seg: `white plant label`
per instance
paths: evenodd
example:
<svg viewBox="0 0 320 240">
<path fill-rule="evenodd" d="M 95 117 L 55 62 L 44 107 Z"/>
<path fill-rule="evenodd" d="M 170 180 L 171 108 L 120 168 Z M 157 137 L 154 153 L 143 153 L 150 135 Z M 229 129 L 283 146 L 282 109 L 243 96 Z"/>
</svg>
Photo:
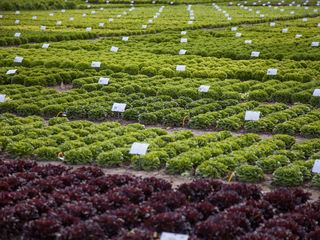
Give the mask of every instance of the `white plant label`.
<svg viewBox="0 0 320 240">
<path fill-rule="evenodd" d="M 229 14 L 225 14 L 225 17 L 229 17 Z"/>
<path fill-rule="evenodd" d="M 166 232 L 162 232 L 161 237 L 160 235 L 160 240 L 188 240 L 189 236 L 184 234 L 179 234 Z"/>
<path fill-rule="evenodd" d="M 177 65 L 176 67 L 176 71 L 185 71 L 186 67 L 186 65 Z"/>
<path fill-rule="evenodd" d="M 314 173 L 318 173 L 319 175 L 320 171 L 320 159 L 316 159 L 312 169 L 313 174 Z"/>
<path fill-rule="evenodd" d="M 100 68 L 101 62 L 92 61 L 91 66 L 91 67 Z"/>
<path fill-rule="evenodd" d="M 230 21 L 233 19 L 230 17 L 228 17 L 227 20 Z"/>
<path fill-rule="evenodd" d="M 62 23 L 62 21 L 57 21 L 57 25 L 61 25 Z"/>
<path fill-rule="evenodd" d="M 113 22 L 115 20 L 113 18 L 109 18 L 109 22 Z"/>
<path fill-rule="evenodd" d="M 273 23 L 270 23 L 270 27 L 274 27 L 275 26 L 275 22 L 271 22 Z"/>
<path fill-rule="evenodd" d="M 86 17 L 86 16 L 85 12 L 82 16 L 85 17 Z"/>
<path fill-rule="evenodd" d="M 65 10 L 63 9 L 60 11 L 63 13 L 65 13 Z"/>
<path fill-rule="evenodd" d="M 46 48 L 45 49 L 49 48 L 49 45 L 51 44 L 46 44 L 46 43 L 42 45 L 42 48 Z"/>
<path fill-rule="evenodd" d="M 186 35 L 187 32 L 185 31 L 181 31 L 181 35 Z M 320 27 L 320 24 L 319 25 Z"/>
<path fill-rule="evenodd" d="M 130 154 L 141 155 L 145 155 L 149 146 L 149 144 L 147 143 L 142 143 L 134 142 L 131 147 L 129 152 Z"/>
<path fill-rule="evenodd" d="M 232 26 L 231 31 L 236 31 L 237 29 L 237 27 L 233 27 Z"/>
<path fill-rule="evenodd" d="M 313 93 L 313 96 L 320 97 L 320 89 L 315 89 Z"/>
<path fill-rule="evenodd" d="M 37 18 L 37 16 L 33 16 L 32 19 L 32 20 L 36 20 Z"/>
<path fill-rule="evenodd" d="M 23 57 L 20 57 L 16 56 L 14 60 L 15 63 L 21 63 L 23 61 Z"/>
<path fill-rule="evenodd" d="M 108 85 L 109 81 L 109 78 L 106 78 L 100 77 L 98 81 L 98 84 L 107 85 Z"/>
<path fill-rule="evenodd" d="M 264 16 L 264 14 L 262 14 L 261 13 L 260 18 L 263 18 Z"/>
<path fill-rule="evenodd" d="M 99 23 L 99 27 L 103 27 L 104 25 L 104 23 Z"/>
<path fill-rule="evenodd" d="M 291 11 L 290 14 L 294 14 L 294 11 Z"/>
<path fill-rule="evenodd" d="M 245 40 L 245 44 L 252 44 L 252 40 Z"/>
<path fill-rule="evenodd" d="M 303 22 L 307 22 L 309 20 L 307 18 L 303 18 L 302 20 Z"/>
<path fill-rule="evenodd" d="M 296 36 L 295 34 L 295 38 L 299 38 L 303 36 L 301 34 L 297 34 Z"/>
<path fill-rule="evenodd" d="M 105 8 L 100 8 L 101 11 L 105 10 L 103 9 Z"/>
<path fill-rule="evenodd" d="M 154 20 L 150 19 L 149 18 L 148 23 L 152 23 L 152 21 Z"/>
<path fill-rule="evenodd" d="M 318 23 L 317 27 L 320 27 L 320 23 Z"/>
<path fill-rule="evenodd" d="M 187 38 L 181 38 L 180 42 L 183 43 L 187 43 Z"/>
<path fill-rule="evenodd" d="M 46 26 L 40 26 L 41 31 L 42 30 L 46 30 Z"/>
<path fill-rule="evenodd" d="M 20 11 L 16 11 L 17 16 L 19 13 L 20 15 Z"/>
<path fill-rule="evenodd" d="M 260 111 L 246 111 L 245 114 L 245 120 L 248 121 L 258 121 L 260 117 Z"/>
<path fill-rule="evenodd" d="M 193 21 L 188 21 L 189 26 L 191 24 L 193 24 Z"/>
<path fill-rule="evenodd" d="M 4 18 L 3 17 L 3 15 L 0 15 L 0 19 Z"/>
<path fill-rule="evenodd" d="M 19 24 L 20 22 L 20 20 L 16 20 L 15 23 L 15 24 Z"/>
<path fill-rule="evenodd" d="M 11 75 L 16 73 L 17 69 L 11 69 L 13 70 L 9 70 L 5 73 L 8 75 Z"/>
<path fill-rule="evenodd" d="M 122 37 L 122 41 L 128 41 L 129 37 Z"/>
<path fill-rule="evenodd" d="M 112 46 L 110 49 L 111 52 L 118 52 L 118 49 L 120 48 Z"/>
<path fill-rule="evenodd" d="M 117 15 L 117 18 L 120 18 L 121 16 L 122 15 Z"/>
<path fill-rule="evenodd" d="M 114 112 L 124 112 L 126 107 L 126 104 L 121 103 L 117 103 L 115 102 L 112 107 L 111 111 Z"/>
<path fill-rule="evenodd" d="M 186 50 L 182 49 L 179 51 L 179 55 L 186 55 L 184 54 L 188 51 Z"/>
<path fill-rule="evenodd" d="M 257 52 L 253 51 L 252 53 L 251 51 L 251 57 L 259 57 L 260 52 Z"/>
<path fill-rule="evenodd" d="M 198 90 L 198 92 L 208 92 L 210 87 L 211 86 L 205 85 L 201 85 Z"/>
<path fill-rule="evenodd" d="M 235 37 L 241 37 L 242 33 L 237 33 L 236 32 Z"/>
<path fill-rule="evenodd" d="M 52 13 L 50 13 L 49 16 L 54 16 L 54 14 Z"/>
<path fill-rule="evenodd" d="M 91 27 L 87 27 L 86 30 L 87 32 L 88 30 L 88 32 L 92 30 L 92 28 Z"/>
<path fill-rule="evenodd" d="M 69 21 L 74 21 L 74 18 L 72 16 L 70 19 L 69 17 Z"/>
<path fill-rule="evenodd" d="M 14 37 L 20 37 L 21 35 L 21 33 L 15 33 Z"/>
<path fill-rule="evenodd" d="M 312 42 L 311 45 L 313 47 L 318 47 L 319 46 L 319 42 Z"/>
<path fill-rule="evenodd" d="M 1 103 L 5 102 L 5 99 L 6 95 L 4 94 L 0 94 L 0 101 Z"/>
<path fill-rule="evenodd" d="M 124 10 L 123 15 L 126 15 L 128 13 L 125 11 Z"/>
<path fill-rule="evenodd" d="M 96 12 L 95 11 L 91 11 L 91 14 L 95 14 Z"/>
<path fill-rule="evenodd" d="M 286 28 L 284 29 L 282 29 L 282 33 L 284 33 L 288 32 L 288 29 Z"/>
<path fill-rule="evenodd" d="M 268 69 L 267 71 L 267 75 L 277 75 L 277 69 Z"/>
<path fill-rule="evenodd" d="M 146 29 L 147 27 L 147 25 L 142 25 L 142 29 Z"/>
<path fill-rule="evenodd" d="M 284 9 L 280 9 L 280 12 L 284 12 Z"/>
</svg>

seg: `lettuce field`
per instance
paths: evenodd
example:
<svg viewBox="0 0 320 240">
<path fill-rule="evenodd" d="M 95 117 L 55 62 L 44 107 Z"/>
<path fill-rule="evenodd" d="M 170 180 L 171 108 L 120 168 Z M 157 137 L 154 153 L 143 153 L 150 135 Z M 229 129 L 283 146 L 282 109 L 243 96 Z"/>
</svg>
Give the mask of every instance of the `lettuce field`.
<svg viewBox="0 0 320 240">
<path fill-rule="evenodd" d="M 275 239 L 320 240 L 320 145 L 320 0 L 249 0 L 245 1 L 207 0 L 21 0 L 0 0 L 0 240 L 83 240 L 122 240 L 270 240 Z M 119 168 L 130 174 L 118 174 Z"/>
</svg>

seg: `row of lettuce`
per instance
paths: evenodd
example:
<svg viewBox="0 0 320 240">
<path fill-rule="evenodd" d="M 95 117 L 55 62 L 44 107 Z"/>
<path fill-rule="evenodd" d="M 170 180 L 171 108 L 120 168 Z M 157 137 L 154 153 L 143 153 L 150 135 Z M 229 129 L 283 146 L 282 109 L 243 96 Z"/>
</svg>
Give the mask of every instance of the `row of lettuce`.
<svg viewBox="0 0 320 240">
<path fill-rule="evenodd" d="M 106 5 L 106 0 L 90 0 L 86 1 L 80 0 L 52 0 L 48 1 L 44 0 L 27 0 L 23 1 L 17 0 L 2 0 L 0 3 L 0 9 L 5 11 L 22 10 L 39 10 L 62 9 L 71 9 L 87 7 L 91 3 L 95 4 L 90 7 L 93 8 L 97 5 Z M 178 4 L 188 4 L 207 3 L 211 1 L 207 0 L 174 0 L 176 1 L 164 0 L 153 1 L 151 0 L 137 0 L 133 3 L 144 4 L 169 4 L 173 5 Z M 117 3 L 128 4 L 133 2 L 129 0 L 110 0 L 108 2 L 110 5 L 119 4 Z M 214 2 L 226 2 L 228 1 L 222 0 Z"/>
<path fill-rule="evenodd" d="M 150 77 L 155 76 L 171 78 L 173 77 L 194 78 L 207 78 L 232 79 L 265 81 L 273 79 L 281 81 L 295 81 L 303 83 L 318 79 L 320 66 L 320 61 L 264 60 L 260 59 L 250 60 L 240 60 L 236 61 L 229 59 L 221 59 L 213 57 L 204 58 L 200 56 L 191 55 L 187 56 L 160 55 L 149 53 L 140 53 L 134 54 L 122 53 L 104 54 L 107 56 L 94 57 L 99 51 L 92 52 L 88 53 L 91 60 L 84 61 L 83 58 L 82 50 L 74 51 L 68 51 L 62 50 L 59 54 L 59 50 L 53 49 L 47 52 L 30 49 L 24 54 L 14 53 L 14 55 L 9 55 L 10 51 L 3 52 L 2 57 L 0 75 L 0 84 L 7 84 L 15 83 L 27 86 L 39 85 L 46 86 L 54 86 L 61 83 L 70 83 L 75 79 L 86 76 L 99 76 L 103 75 L 107 76 L 116 73 L 126 73 L 130 75 L 136 75 L 141 74 Z M 31 52 L 32 58 L 25 57 L 22 63 L 14 63 L 15 56 L 24 57 L 27 52 Z M 267 75 L 268 69 L 277 69 L 277 75 Z M 176 65 L 185 65 L 185 71 L 176 71 Z M 101 62 L 100 68 L 91 67 L 93 62 Z M 17 69 L 16 73 L 8 76 L 7 71 L 13 69 Z M 42 60 L 40 53 L 44 56 L 51 54 L 46 60 Z M 72 60 L 67 56 L 73 56 Z"/>
<path fill-rule="evenodd" d="M 193 6 L 195 17 L 191 24 L 187 24 L 190 20 L 186 10 L 186 5 L 172 6 L 166 6 L 161 14 L 156 18 L 152 17 L 159 11 L 159 5 L 136 6 L 133 11 L 129 11 L 129 6 L 126 4 L 118 6 L 102 6 L 103 10 L 88 8 L 84 10 L 68 10 L 64 13 L 57 11 L 53 11 L 53 16 L 48 17 L 49 11 L 41 12 L 37 11 L 27 12 L 22 11 L 19 15 L 9 12 L 4 12 L 0 20 L 4 27 L 0 31 L 0 45 L 3 46 L 23 44 L 33 42 L 56 41 L 80 39 L 85 39 L 102 36 L 121 36 L 158 33 L 166 31 L 192 30 L 193 29 L 226 27 L 234 25 L 253 23 L 261 23 L 275 21 L 299 19 L 309 17 L 311 18 L 319 16 L 319 12 L 313 12 L 314 6 L 307 10 L 303 8 L 291 7 L 284 12 L 276 11 L 272 8 L 256 6 L 253 12 L 242 11 L 236 6 L 225 6 L 224 8 L 232 18 L 229 22 L 222 11 L 218 12 L 213 6 L 205 4 L 201 4 Z M 261 18 L 255 11 L 259 11 L 263 12 L 265 17 Z M 18 32 L 22 33 L 20 37 L 13 37 Z M 41 30 L 39 26 L 46 26 L 46 30 Z M 37 17 L 37 20 L 32 20 L 33 15 Z M 295 14 L 290 14 L 290 10 L 294 10 Z M 142 28 L 143 24 L 147 24 L 147 28 Z M 91 28 L 90 32 L 85 31 L 89 27 Z M 99 27 L 100 22 L 105 24 Z M 58 20 L 62 22 L 57 25 Z M 69 18 L 73 18 L 72 22 Z M 19 20 L 18 24 L 15 20 Z"/>
<path fill-rule="evenodd" d="M 138 48 L 144 51 L 152 52 L 158 54 L 169 54 L 174 55 L 178 54 L 180 49 L 187 49 L 186 55 L 199 55 L 205 57 L 210 56 L 220 58 L 230 58 L 235 60 L 246 59 L 290 59 L 299 61 L 302 60 L 308 60 L 319 61 L 320 52 L 319 47 L 313 47 L 311 43 L 319 41 L 315 33 L 319 28 L 319 18 L 305 18 L 306 22 L 304 22 L 300 19 L 293 21 L 273 22 L 274 26 L 270 26 L 271 23 L 259 24 L 256 25 L 231 27 L 202 31 L 204 30 L 187 31 L 188 44 L 179 44 L 180 38 L 174 33 L 163 33 L 159 35 L 151 35 L 137 38 L 140 40 L 133 43 L 125 45 L 126 49 L 134 44 Z M 260 52 L 258 57 L 251 56 L 251 52 Z M 288 33 L 282 33 L 282 29 L 288 29 Z M 116 40 L 112 40 L 112 44 L 119 44 Z M 241 37 L 236 37 L 236 33 L 241 33 Z M 250 44 L 247 40 L 251 40 Z M 154 43 L 157 43 L 155 47 Z"/>
<path fill-rule="evenodd" d="M 26 0 L 22 1 L 18 0 L 2 0 L 0 3 L 0 9 L 3 10 L 7 11 L 20 10 L 39 10 L 60 9 L 72 9 L 76 8 L 77 4 L 81 3 L 81 0 L 66 0 L 68 1 L 60 0 L 52 0 L 48 1 L 44 0 Z"/>
<path fill-rule="evenodd" d="M 239 136 L 232 136 L 230 132 L 226 131 L 211 133 L 196 137 L 191 131 L 179 131 L 169 135 L 165 130 L 158 128 L 145 129 L 143 125 L 137 124 L 130 124 L 124 127 L 115 122 L 105 122 L 98 125 L 88 121 L 74 121 L 70 122 L 64 118 L 51 118 L 47 127 L 43 119 L 33 116 L 22 118 L 9 114 L 1 114 L 1 130 L 0 135 L 1 151 L 12 158 L 22 157 L 48 161 L 57 160 L 59 156 L 67 164 L 96 164 L 100 166 L 119 166 L 130 163 L 135 168 L 145 170 L 153 170 L 165 167 L 166 172 L 170 174 L 180 174 L 187 175 L 195 173 L 198 177 L 215 178 L 227 178 L 235 170 L 236 178 L 242 181 L 255 182 L 263 181 L 265 174 L 273 174 L 273 182 L 278 185 L 285 186 L 298 186 L 313 178 L 313 182 L 317 187 L 320 182 L 320 176 L 311 172 L 315 159 L 319 158 L 320 140 L 316 139 L 307 140 L 301 143 L 296 143 L 294 137 L 287 135 L 275 135 L 270 139 L 262 139 L 259 135 L 250 133 Z M 150 144 L 146 155 L 130 155 L 129 151 L 133 142 L 146 142 Z"/>
<path fill-rule="evenodd" d="M 90 77 L 74 80 L 72 86 L 81 88 L 60 93 L 53 89 L 47 89 L 41 86 L 25 87 L 21 85 L 4 85 L 0 87 L 0 94 L 6 94 L 5 102 L 0 103 L 0 113 L 14 113 L 22 116 L 35 115 L 46 117 L 55 117 L 61 112 L 65 113 L 69 119 L 88 119 L 94 121 L 101 121 L 115 117 L 137 122 L 148 125 L 161 124 L 172 126 L 188 126 L 192 128 L 205 129 L 236 130 L 245 129 L 252 132 L 270 132 L 294 135 L 299 134 L 306 137 L 320 137 L 319 115 L 320 97 L 312 96 L 315 89 L 319 88 L 318 82 L 314 81 L 307 83 L 298 83 L 294 81 L 283 82 L 272 80 L 262 83 L 254 80 L 242 82 L 238 80 L 200 79 L 164 78 L 141 76 L 131 76 L 123 74 L 114 74 L 107 86 L 96 83 L 99 77 Z M 249 110 L 261 112 L 260 121 L 244 122 L 244 113 Z M 114 102 L 127 104 L 124 113 L 111 112 Z M 198 92 L 199 85 L 210 85 L 209 92 Z M 283 102 L 265 105 L 258 102 L 269 102 Z M 283 103 L 301 103 L 291 107 Z M 145 84 L 148 80 L 149 84 Z"/>
</svg>

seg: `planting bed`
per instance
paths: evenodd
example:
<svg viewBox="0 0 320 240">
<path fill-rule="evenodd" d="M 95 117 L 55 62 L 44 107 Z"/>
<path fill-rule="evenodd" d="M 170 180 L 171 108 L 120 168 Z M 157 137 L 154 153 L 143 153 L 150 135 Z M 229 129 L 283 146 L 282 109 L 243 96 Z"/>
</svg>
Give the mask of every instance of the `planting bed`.
<svg viewBox="0 0 320 240">
<path fill-rule="evenodd" d="M 225 184 L 216 180 L 196 180 L 191 183 L 182 184 L 174 190 L 170 183 L 160 179 L 152 178 L 140 178 L 123 175 L 106 175 L 98 168 L 83 167 L 73 170 L 65 167 L 51 165 L 39 166 L 36 162 L 17 161 L 11 162 L 1 161 L 0 196 L 1 234 L 2 240 L 21 235 L 23 239 L 159 239 L 159 235 L 163 232 L 175 232 L 189 235 L 189 239 L 273 239 L 278 238 L 301 239 L 317 239 L 320 231 L 317 227 L 319 208 L 319 202 L 307 203 L 311 195 L 298 188 L 280 188 L 271 192 L 263 194 L 257 185 L 248 185 L 241 183 Z"/>
<path fill-rule="evenodd" d="M 319 158 L 320 139 L 307 140 L 297 143 L 294 137 L 281 134 L 275 135 L 265 140 L 255 133 L 250 133 L 234 136 L 228 131 L 213 132 L 198 136 L 194 136 L 193 132 L 189 130 L 177 131 L 170 135 L 166 130 L 159 128 L 146 128 L 139 124 L 130 124 L 123 126 L 116 122 L 107 122 L 96 124 L 89 121 L 74 121 L 70 122 L 65 118 L 51 118 L 47 126 L 42 118 L 33 116 L 21 118 L 8 113 L 1 115 L 1 151 L 10 158 L 22 157 L 45 161 L 54 161 L 60 156 L 66 164 L 91 164 L 110 167 L 129 165 L 133 168 L 144 170 L 164 169 L 169 174 L 178 174 L 214 178 L 228 178 L 232 171 L 236 171 L 236 178 L 241 181 L 254 182 L 262 182 L 265 178 L 265 174 L 273 174 L 272 180 L 276 185 L 285 186 L 298 186 L 313 178 L 313 186 L 319 186 L 319 177 L 311 172 L 315 159 Z M 129 153 L 131 146 L 134 142 L 144 142 L 150 144 L 148 151 L 145 155 L 136 156 Z"/>
</svg>

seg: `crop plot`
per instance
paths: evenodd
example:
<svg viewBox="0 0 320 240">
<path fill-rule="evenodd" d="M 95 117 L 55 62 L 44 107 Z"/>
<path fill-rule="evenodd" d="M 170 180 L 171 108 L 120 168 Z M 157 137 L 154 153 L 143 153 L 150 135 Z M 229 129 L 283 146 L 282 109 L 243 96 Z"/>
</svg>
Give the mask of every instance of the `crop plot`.
<svg viewBox="0 0 320 240">
<path fill-rule="evenodd" d="M 279 0 L 216 1 L 196 0 L 67 0 L 1 0 L 0 8 L 0 239 L 28 240 L 53 239 L 57 240 L 102 239 L 176 240 L 235 239 L 243 240 L 274 239 L 295 239 L 308 240 L 319 239 L 319 201 L 311 202 L 310 194 L 297 187 L 303 187 L 315 194 L 320 186 L 320 2 L 316 0 L 297 1 Z M 108 174 L 115 170 L 134 171 L 146 176 L 148 171 L 164 176 L 189 180 L 174 189 L 170 183 L 160 179 Z"/>
</svg>

